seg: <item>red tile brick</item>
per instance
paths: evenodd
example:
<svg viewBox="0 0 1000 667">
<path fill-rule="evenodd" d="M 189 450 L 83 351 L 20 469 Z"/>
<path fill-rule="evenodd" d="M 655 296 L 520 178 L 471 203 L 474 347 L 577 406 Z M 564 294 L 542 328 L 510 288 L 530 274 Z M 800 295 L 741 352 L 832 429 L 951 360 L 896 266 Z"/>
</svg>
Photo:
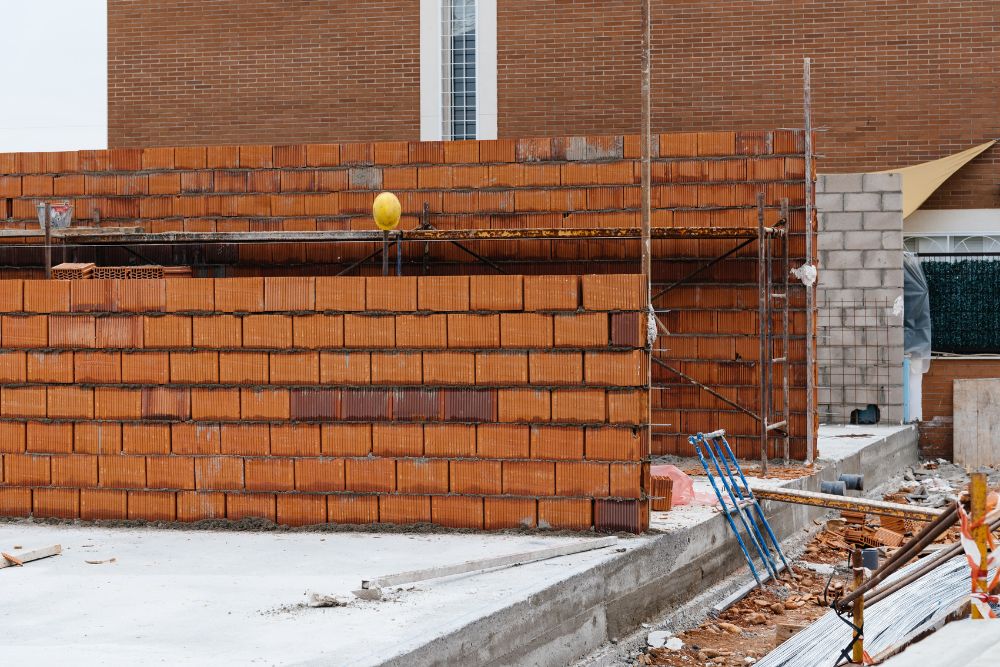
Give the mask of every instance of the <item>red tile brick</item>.
<svg viewBox="0 0 1000 667">
<path fill-rule="evenodd" d="M 209 348 L 239 348 L 242 344 L 243 336 L 243 321 L 241 317 L 230 315 L 216 315 L 207 317 L 197 316 L 192 318 L 193 340 L 194 347 Z"/>
<path fill-rule="evenodd" d="M 381 523 L 397 524 L 402 525 L 421 523 L 429 523 L 431 519 L 431 505 L 429 496 L 416 496 L 384 495 L 379 497 L 379 519 Z"/>
<path fill-rule="evenodd" d="M 470 309 L 476 311 L 515 311 L 522 310 L 524 303 L 523 295 L 524 289 L 524 280 L 522 276 L 505 276 L 471 276 L 470 281 Z"/>
<path fill-rule="evenodd" d="M 476 356 L 471 352 L 424 352 L 423 357 L 423 383 L 428 384 L 452 385 L 475 384 L 475 364 Z"/>
<path fill-rule="evenodd" d="M 607 391 L 608 422 L 615 424 L 640 424 L 647 420 L 646 411 L 647 398 L 645 390 L 633 390 L 629 391 Z"/>
<path fill-rule="evenodd" d="M 194 458 L 190 456 L 149 456 L 147 460 L 147 488 L 152 489 L 185 490 L 191 490 L 195 489 Z"/>
<path fill-rule="evenodd" d="M 396 346 L 400 348 L 446 348 L 448 337 L 447 316 L 443 314 L 436 314 L 430 315 L 423 314 L 419 315 L 399 315 L 395 317 L 396 340 Z"/>
<path fill-rule="evenodd" d="M 24 417 L 28 416 L 41 417 L 46 417 L 46 388 L 41 386 L 29 386 L 27 387 L 3 387 L 2 392 L 2 399 L 0 399 L 0 412 L 6 417 Z"/>
<path fill-rule="evenodd" d="M 233 388 L 217 389 L 213 388 L 191 388 L 191 418 L 197 421 L 213 420 L 230 421 L 237 421 L 241 418 L 239 388 Z"/>
<path fill-rule="evenodd" d="M 31 382 L 68 384 L 74 382 L 74 354 L 70 352 L 31 352 L 26 354 L 22 353 L 7 353 L 5 357 L 16 354 L 20 354 L 20 378 L 18 379 L 15 372 L 11 372 L 10 382 L 23 382 L 25 378 L 25 360 L 27 368 L 27 380 Z"/>
<path fill-rule="evenodd" d="M 28 377 L 27 370 L 27 354 L 22 351 L 14 351 L 0 350 L 0 383 L 24 383 Z M 51 380 L 44 379 L 36 381 L 72 382 L 72 353 L 65 356 L 70 361 L 68 365 L 69 379 L 66 378 L 67 363 L 57 363 L 52 370 L 56 371 L 55 376 L 59 379 Z M 48 360 L 48 355 L 39 352 L 43 361 Z"/>
<path fill-rule="evenodd" d="M 340 348 L 344 345 L 343 317 L 339 315 L 329 315 L 316 314 L 312 315 L 302 315 L 293 317 L 293 341 L 294 347 L 311 349 L 322 348 Z"/>
<path fill-rule="evenodd" d="M 190 390 L 170 387 L 148 387 L 142 389 L 142 415 L 144 419 L 179 419 L 184 420 L 190 418 Z"/>
<path fill-rule="evenodd" d="M 484 498 L 484 529 L 493 530 L 509 528 L 534 528 L 537 524 L 537 501 L 533 499 L 509 498 Z"/>
<path fill-rule="evenodd" d="M 146 488 L 146 459 L 142 456 L 111 455 L 111 456 L 98 456 L 99 486 L 107 488 Z"/>
<path fill-rule="evenodd" d="M 422 369 L 422 355 L 418 353 L 392 353 L 372 352 L 371 357 L 371 380 L 373 384 L 420 384 L 423 378 Z"/>
<path fill-rule="evenodd" d="M 165 310 L 172 312 L 210 312 L 215 310 L 215 281 L 211 279 L 178 279 L 165 281 Z"/>
<path fill-rule="evenodd" d="M 315 384 L 319 382 L 319 354 L 314 352 L 298 352 L 294 353 L 270 353 L 270 383 L 275 384 L 289 384 L 293 385 L 310 384 Z"/>
<path fill-rule="evenodd" d="M 402 493 L 447 493 L 449 489 L 449 461 L 440 459 L 405 459 L 397 461 L 397 490 Z"/>
<path fill-rule="evenodd" d="M 348 348 L 391 348 L 395 346 L 395 318 L 390 316 L 374 316 L 350 315 L 344 317 L 344 345 Z"/>
<path fill-rule="evenodd" d="M 345 487 L 345 462 L 341 459 L 296 459 L 295 464 L 295 479 L 296 489 L 301 491 L 326 492 L 343 491 Z"/>
<path fill-rule="evenodd" d="M 127 454 L 156 454 L 165 455 L 170 453 L 171 444 L 170 431 L 170 425 L 163 423 L 127 423 L 122 425 L 122 444 L 123 452 Z"/>
<path fill-rule="evenodd" d="M 65 455 L 52 457 L 51 464 L 52 485 L 63 487 L 97 487 L 98 478 L 97 457 L 92 455 Z"/>
<path fill-rule="evenodd" d="M 220 352 L 219 357 L 219 382 L 226 384 L 267 384 L 269 380 L 269 355 L 265 352 Z"/>
<path fill-rule="evenodd" d="M 553 343 L 553 320 L 551 316 L 533 313 L 505 313 L 500 315 L 501 321 L 501 345 L 506 348 L 512 348 L 551 347 Z"/>
<path fill-rule="evenodd" d="M 319 424 L 273 424 L 270 428 L 270 453 L 275 456 L 319 456 L 321 452 L 321 430 Z"/>
<path fill-rule="evenodd" d="M 561 347 L 580 348 L 607 347 L 609 339 L 609 331 L 607 314 L 602 313 L 583 313 L 570 315 L 556 315 L 554 319 L 555 339 L 555 347 Z"/>
<path fill-rule="evenodd" d="M 524 276 L 524 310 L 531 311 L 577 310 L 580 301 L 579 288 L 579 280 L 577 276 Z"/>
<path fill-rule="evenodd" d="M 434 496 L 431 500 L 431 519 L 434 524 L 455 528 L 464 528 L 483 529 L 483 498 L 451 496 Z"/>
<path fill-rule="evenodd" d="M 176 517 L 176 496 L 173 492 L 153 491 L 128 491 L 128 518 L 134 520 L 157 521 L 174 521 Z"/>
<path fill-rule="evenodd" d="M 48 319 L 45 315 L 29 316 L 14 316 L 4 315 L 0 324 L 0 331 L 2 331 L 2 345 L 7 348 L 45 348 L 48 344 Z"/>
<path fill-rule="evenodd" d="M 391 392 L 387 389 L 344 389 L 341 393 L 341 418 L 350 421 L 364 420 L 366 421 L 391 419 L 391 408 L 390 404 Z"/>
<path fill-rule="evenodd" d="M 321 429 L 321 447 L 323 456 L 347 456 L 366 457 L 372 450 L 372 424 L 346 424 L 322 424 Z"/>
<path fill-rule="evenodd" d="M 504 461 L 502 468 L 502 480 L 504 494 L 533 496 L 550 496 L 554 494 L 555 486 L 555 464 L 550 462 L 532 461 Z"/>
<path fill-rule="evenodd" d="M 50 484 L 51 476 L 51 457 L 29 454 L 4 454 L 3 459 L 3 471 L 5 484 L 19 486 L 46 486 Z"/>
<path fill-rule="evenodd" d="M 324 384 L 369 384 L 371 380 L 371 357 L 369 352 L 350 352 L 342 353 L 322 352 L 320 356 L 320 382 Z"/>
<path fill-rule="evenodd" d="M 557 530 L 587 530 L 593 525 L 592 507 L 593 501 L 586 499 L 538 499 L 538 524 L 540 528 L 549 528 Z"/>
<path fill-rule="evenodd" d="M 315 305 L 317 310 L 342 312 L 351 311 L 363 311 L 366 307 L 366 292 L 365 277 L 316 277 L 315 282 Z"/>
<path fill-rule="evenodd" d="M 366 282 L 366 310 L 371 311 L 387 311 L 391 312 L 414 311 L 418 309 L 417 286 L 417 277 L 367 277 Z"/>
<path fill-rule="evenodd" d="M 551 417 L 551 405 L 550 394 L 549 390 L 531 389 L 510 389 L 498 391 L 498 417 L 501 422 L 527 422 L 548 421 Z"/>
<path fill-rule="evenodd" d="M 630 461 L 640 461 L 645 455 L 643 441 L 637 429 L 623 428 L 588 428 L 586 434 L 585 458 L 593 460 Z"/>
<path fill-rule="evenodd" d="M 466 461 L 450 461 L 450 489 L 452 493 L 467 494 L 499 495 L 502 491 L 502 465 L 500 461 Z"/>
<path fill-rule="evenodd" d="M 247 348 L 288 348 L 292 346 L 293 339 L 292 332 L 292 317 L 285 315 L 249 315 L 243 318 L 243 346 Z"/>
<path fill-rule="evenodd" d="M 127 518 L 127 492 L 122 491 L 99 489 L 81 489 L 80 494 L 80 518 L 86 521 L 109 520 L 123 520 Z"/>
<path fill-rule="evenodd" d="M 128 280 L 115 280 L 115 310 L 123 312 L 156 312 L 165 310 L 165 281 L 157 279 L 128 279 Z"/>
<path fill-rule="evenodd" d="M 547 385 L 581 384 L 583 377 L 583 354 L 576 352 L 565 353 L 533 352 L 529 353 L 529 374 L 531 384 Z"/>
<path fill-rule="evenodd" d="M 241 398 L 241 418 L 246 419 L 271 420 L 288 420 L 290 415 L 288 391 L 283 389 L 272 389 L 268 390 L 241 388 L 240 392 Z"/>
<path fill-rule="evenodd" d="M 418 278 L 418 309 L 422 311 L 447 312 L 460 312 L 469 310 L 470 296 L 470 284 L 468 276 L 424 276 Z"/>
<path fill-rule="evenodd" d="M 142 415 L 142 392 L 138 389 L 122 389 L 110 387 L 96 387 L 94 391 L 94 414 L 96 419 L 140 419 Z"/>
<path fill-rule="evenodd" d="M 375 456 L 423 456 L 423 439 L 422 424 L 406 424 L 402 423 L 390 424 L 375 423 L 372 427 L 372 450 Z"/>
<path fill-rule="evenodd" d="M 573 461 L 575 462 L 556 462 L 556 494 L 562 496 L 574 496 L 605 497 L 609 495 L 609 464 L 599 463 Z"/>
<path fill-rule="evenodd" d="M 563 427 L 531 426 L 531 458 L 554 460 L 582 460 L 584 452 L 584 433 L 583 428 L 575 427 Z"/>
<path fill-rule="evenodd" d="M 393 492 L 396 488 L 396 461 L 391 459 L 373 458 L 369 459 L 348 459 L 345 464 L 345 486 L 347 490 L 358 492 Z"/>
<path fill-rule="evenodd" d="M 72 311 L 77 312 L 113 312 L 115 304 L 116 281 L 105 279 L 93 279 L 91 280 L 78 280 L 70 281 Z"/>
<path fill-rule="evenodd" d="M 623 275 L 582 275 L 583 307 L 587 310 L 603 311 L 610 310 L 640 310 L 646 306 L 646 291 L 641 274 L 627 274 Z"/>
<path fill-rule="evenodd" d="M 78 453 L 97 454 L 117 454 L 121 452 L 121 425 L 116 423 L 99 423 L 78 423 L 74 425 L 74 451 Z"/>
<path fill-rule="evenodd" d="M 606 420 L 606 399 L 604 389 L 561 389 L 552 391 L 552 422 L 578 422 L 601 423 Z"/>
<path fill-rule="evenodd" d="M 586 352 L 584 359 L 584 376 L 586 384 L 613 386 L 640 386 L 646 383 L 647 353 L 641 349 L 630 352 Z"/>
<path fill-rule="evenodd" d="M 321 495 L 291 494 L 280 494 L 277 499 L 277 523 L 283 525 L 298 526 L 323 524 L 327 523 L 327 504 L 326 497 Z"/>
<path fill-rule="evenodd" d="M 528 352 L 481 352 L 476 354 L 476 383 L 480 385 L 491 385 L 528 384 Z"/>
<path fill-rule="evenodd" d="M 168 348 L 191 347 L 192 343 L 192 322 L 191 317 L 186 316 L 167 315 L 158 317 L 144 316 L 144 347 L 149 348 Z"/>
<path fill-rule="evenodd" d="M 217 454 L 221 452 L 221 441 L 220 426 L 216 424 L 175 423 L 170 425 L 171 433 L 171 450 L 173 454 L 183 455 L 200 454 L 198 455 Z"/>
<path fill-rule="evenodd" d="M 264 282 L 264 311 L 306 311 L 315 309 L 315 282 L 313 277 L 267 277 Z"/>
<path fill-rule="evenodd" d="M 122 379 L 121 352 L 88 352 L 80 351 L 73 354 L 74 376 L 76 383 L 121 383 Z"/>
<path fill-rule="evenodd" d="M 33 515 L 38 518 L 52 518 L 71 519 L 79 517 L 79 491 L 75 489 L 34 489 L 33 494 Z"/>
<path fill-rule="evenodd" d="M 245 460 L 246 489 L 253 491 L 287 491 L 294 490 L 294 460 L 269 457 L 267 458 L 250 458 Z"/>
<path fill-rule="evenodd" d="M 638 463 L 611 463 L 610 468 L 610 482 L 609 495 L 618 498 L 640 498 L 642 490 L 642 466 Z"/>
<path fill-rule="evenodd" d="M 49 346 L 59 348 L 94 348 L 96 337 L 94 316 L 50 316 L 49 321 Z"/>
<path fill-rule="evenodd" d="M 188 491 L 182 491 L 177 494 L 177 520 L 183 522 L 191 522 L 209 519 L 221 519 L 226 517 L 226 510 L 225 493 L 208 493 Z"/>
<path fill-rule="evenodd" d="M 93 389 L 74 386 L 49 386 L 47 390 L 47 414 L 49 418 L 57 419 L 74 418 L 92 419 L 94 415 L 94 394 Z"/>
<path fill-rule="evenodd" d="M 448 314 L 448 346 L 452 348 L 495 348 L 500 346 L 500 315 Z"/>
<path fill-rule="evenodd" d="M 73 423 L 41 422 L 28 422 L 26 428 L 26 448 L 27 452 L 46 453 L 71 453 L 73 449 Z"/>
<path fill-rule="evenodd" d="M 272 521 L 276 521 L 276 494 L 264 493 L 235 493 L 226 495 L 226 518 L 233 522 L 248 518 L 266 519 Z"/>
<path fill-rule="evenodd" d="M 226 454 L 249 456 L 267 456 L 270 451 L 270 430 L 268 424 L 255 424 L 240 423 L 236 424 L 221 424 L 221 453 Z"/>
<path fill-rule="evenodd" d="M 260 312 L 264 306 L 264 278 L 227 278 L 214 280 L 215 294 L 215 310 L 228 313 L 237 312 Z"/>
<path fill-rule="evenodd" d="M 328 509 L 328 519 L 331 523 L 350 524 L 367 524 L 379 522 L 378 500 L 377 496 L 351 495 L 332 495 L 327 497 Z"/>
<path fill-rule="evenodd" d="M 244 463 L 242 458 L 236 457 L 199 457 L 195 459 L 195 473 L 196 489 L 201 490 L 235 490 L 244 488 Z"/>
<path fill-rule="evenodd" d="M 0 453 L 24 453 L 26 449 L 26 428 L 23 423 L 15 422 L 0 422 Z"/>
<path fill-rule="evenodd" d="M 72 281 L 66 280 L 24 280 L 23 301 L 25 311 L 39 313 L 70 312 L 70 286 Z"/>
<path fill-rule="evenodd" d="M 143 318 L 133 316 L 108 316 L 95 319 L 96 346 L 100 348 L 116 348 L 131 349 L 142 348 L 144 343 L 143 336 Z"/>
<path fill-rule="evenodd" d="M 433 424 L 429 423 L 424 425 L 424 455 L 431 457 L 474 457 L 476 452 L 476 426 L 465 424 Z"/>
</svg>

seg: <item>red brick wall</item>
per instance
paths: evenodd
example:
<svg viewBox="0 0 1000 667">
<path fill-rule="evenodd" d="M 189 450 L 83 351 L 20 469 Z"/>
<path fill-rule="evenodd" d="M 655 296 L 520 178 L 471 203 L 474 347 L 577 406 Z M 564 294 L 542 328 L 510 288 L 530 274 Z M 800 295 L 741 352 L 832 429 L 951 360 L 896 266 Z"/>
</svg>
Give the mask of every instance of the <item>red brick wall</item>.
<svg viewBox="0 0 1000 667">
<path fill-rule="evenodd" d="M 816 126 L 825 127 L 819 163 L 820 172 L 858 172 L 896 167 L 933 159 L 1000 136 L 1000 75 L 993 64 L 1000 34 L 993 0 L 896 2 L 796 0 L 654 2 L 654 127 L 662 131 L 702 131 L 744 127 L 802 127 L 802 56 L 814 57 L 813 94 Z M 110 146 L 394 139 L 415 139 L 419 133 L 418 2 L 281 2 L 269 0 L 199 4 L 143 0 L 110 0 Z M 500 137 L 636 132 L 638 125 L 638 3 L 628 0 L 515 0 L 498 2 L 498 104 Z M 997 207 L 1000 148 L 993 148 L 944 185 L 926 206 L 930 208 Z"/>
<path fill-rule="evenodd" d="M 109 25 L 108 62 L 109 145 L 113 147 L 245 143 L 262 143 L 419 138 L 419 3 L 382 0 L 339 2 L 328 0 L 216 0 L 209 2 L 168 2 L 141 0 L 113 0 L 108 3 Z"/>
<path fill-rule="evenodd" d="M 643 289 L 638 275 L 445 277 L 3 281 L 0 366 L 0 515 L 98 519 L 192 520 L 260 516 L 285 524 L 431 522 L 447 526 L 495 529 L 525 524 L 574 529 L 643 530 L 647 515 L 641 462 L 647 458 L 648 444 L 639 427 L 645 416 L 645 353 L 641 348 Z"/>
<path fill-rule="evenodd" d="M 404 229 L 416 227 L 423 204 L 428 203 L 431 222 L 442 229 L 638 227 L 639 223 L 638 141 L 634 135 L 463 142 L 369 143 L 292 146 L 227 146 L 133 149 L 71 153 L 0 155 L 0 204 L 13 210 L 12 228 L 35 226 L 35 203 L 54 194 L 74 200 L 79 218 L 90 225 L 98 209 L 102 226 L 142 224 L 148 232 L 372 229 L 370 206 L 377 191 L 390 188 L 401 197 Z M 660 227 L 756 227 L 756 193 L 765 194 L 767 224 L 776 223 L 781 199 L 790 199 L 790 255 L 795 266 L 805 257 L 803 136 L 800 132 L 764 132 L 659 134 L 653 170 L 653 225 Z M 752 410 L 758 409 L 756 248 L 752 245 L 654 301 L 672 335 L 663 354 L 681 370 Z M 319 275 L 336 273 L 371 251 L 369 244 L 273 243 L 235 246 L 213 253 L 188 252 L 169 243 L 142 247 L 143 257 L 162 264 L 215 263 L 220 275 Z M 755 421 L 658 367 L 654 377 L 668 388 L 656 396 L 654 422 L 660 424 L 651 447 L 658 454 L 693 454 L 685 438 L 693 432 L 728 428 L 740 456 L 760 456 Z M 639 241 L 565 242 L 567 241 L 478 242 L 469 246 L 512 274 L 638 273 Z M 684 277 L 696 267 L 734 248 L 733 240 L 687 239 L 654 241 L 654 281 L 659 288 Z M 799 285 L 792 293 L 791 397 L 792 457 L 805 457 L 805 293 Z M 430 273 L 467 274 L 494 271 L 448 243 L 429 245 Z M 422 272 L 423 243 L 404 244 L 406 273 Z M 89 251 L 66 260 L 107 262 L 111 251 Z M 0 247 L 12 260 L 35 253 L 35 267 L 41 259 L 37 249 Z M 369 263 L 362 271 L 380 272 L 380 263 Z M 121 252 L 119 262 L 132 261 Z"/>
<path fill-rule="evenodd" d="M 923 419 L 919 424 L 921 454 L 926 457 L 952 459 L 953 455 L 953 422 L 954 416 L 953 381 L 957 379 L 1000 378 L 1000 359 L 955 357 L 957 358 L 933 358 L 928 371 L 923 377 L 922 394 Z"/>
</svg>

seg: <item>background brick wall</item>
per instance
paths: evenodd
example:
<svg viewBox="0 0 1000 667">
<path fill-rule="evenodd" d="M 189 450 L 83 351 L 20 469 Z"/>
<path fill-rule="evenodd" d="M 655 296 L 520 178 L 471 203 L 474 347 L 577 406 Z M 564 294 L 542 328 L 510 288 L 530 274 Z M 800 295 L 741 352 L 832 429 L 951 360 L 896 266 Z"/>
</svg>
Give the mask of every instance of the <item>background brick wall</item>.
<svg viewBox="0 0 1000 667">
<path fill-rule="evenodd" d="M 919 424 L 921 455 L 930 458 L 943 458 L 951 460 L 953 456 L 953 427 L 954 411 L 953 380 L 958 379 L 1000 378 L 1000 359 L 967 357 L 936 357 L 931 360 L 928 372 L 923 376 L 922 387 L 922 420 Z"/>
<path fill-rule="evenodd" d="M 74 200 L 81 223 L 114 226 L 141 224 L 149 232 L 372 229 L 370 207 L 377 191 L 391 189 L 401 197 L 404 230 L 417 226 L 425 202 L 431 223 L 442 229 L 482 229 L 639 227 L 640 194 L 637 136 L 623 135 L 460 142 L 394 142 L 277 146 L 223 146 L 132 149 L 70 153 L 0 155 L 0 203 L 13 214 L 8 227 L 35 227 L 35 203 L 58 196 Z M 794 267 L 805 258 L 803 134 L 787 130 L 666 134 L 657 136 L 653 176 L 653 225 L 660 227 L 757 227 L 756 194 L 765 194 L 765 224 L 778 222 L 781 199 L 790 199 L 790 256 Z M 752 244 L 653 301 L 671 334 L 661 353 L 673 366 L 754 411 L 759 405 L 757 250 Z M 56 261 L 93 261 L 102 266 L 141 262 L 193 266 L 198 276 L 334 275 L 371 252 L 377 243 L 267 243 L 255 244 L 150 244 L 134 248 L 143 261 L 119 247 L 55 249 Z M 663 424 L 651 442 L 654 454 L 693 454 L 686 435 L 726 427 L 740 456 L 759 456 L 756 421 L 659 367 L 654 379 L 667 387 L 655 399 L 654 423 Z M 533 240 L 469 243 L 465 245 L 511 274 L 639 273 L 639 240 L 565 241 Z M 695 238 L 654 241 L 654 282 L 658 291 L 735 247 L 739 241 Z M 791 297 L 791 456 L 805 458 L 805 344 L 805 292 L 793 283 Z M 403 273 L 482 274 L 496 271 L 449 243 L 437 243 L 425 244 L 404 242 Z M 0 261 L 9 277 L 40 271 L 41 251 L 29 243 L 0 246 Z M 382 272 L 378 258 L 354 269 L 363 275 Z"/>
<path fill-rule="evenodd" d="M 578 529 L 643 531 L 648 517 L 641 462 L 648 458 L 648 444 L 639 426 L 645 419 L 643 289 L 638 275 L 531 276 L 24 281 L 3 281 L 0 366 L 0 515 L 96 519 L 191 520 L 259 516 L 286 524 L 431 522 L 447 526 L 495 529 L 523 525 Z"/>
<path fill-rule="evenodd" d="M 743 127 L 802 127 L 802 57 L 813 56 L 814 124 L 825 128 L 818 168 L 822 173 L 875 171 L 938 158 L 1000 135 L 1000 77 L 993 63 L 1000 33 L 994 1 L 917 0 L 909 3 L 863 0 L 833 3 L 817 0 L 654 2 L 654 128 L 663 131 L 704 131 Z M 418 3 L 385 0 L 344 3 L 321 0 L 190 3 L 173 0 L 109 0 L 109 146 L 411 139 L 419 136 L 419 84 Z M 500 137 L 513 137 L 636 132 L 639 122 L 638 81 L 639 39 L 638 3 L 630 1 L 501 0 L 498 4 L 498 105 Z M 994 147 L 947 182 L 925 205 L 929 208 L 990 208 L 1000 206 L 1000 148 Z"/>
</svg>

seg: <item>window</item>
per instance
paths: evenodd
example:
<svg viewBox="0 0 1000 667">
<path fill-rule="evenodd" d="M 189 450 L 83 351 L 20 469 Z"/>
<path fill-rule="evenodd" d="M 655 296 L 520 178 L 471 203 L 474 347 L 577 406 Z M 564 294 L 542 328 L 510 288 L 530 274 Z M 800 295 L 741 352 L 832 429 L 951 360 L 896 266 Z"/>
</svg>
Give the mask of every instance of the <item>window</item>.
<svg viewBox="0 0 1000 667">
<path fill-rule="evenodd" d="M 421 0 L 421 139 L 427 140 L 496 139 L 496 0 Z"/>
<path fill-rule="evenodd" d="M 442 43 L 443 139 L 476 139 L 476 0 L 442 0 Z"/>
</svg>

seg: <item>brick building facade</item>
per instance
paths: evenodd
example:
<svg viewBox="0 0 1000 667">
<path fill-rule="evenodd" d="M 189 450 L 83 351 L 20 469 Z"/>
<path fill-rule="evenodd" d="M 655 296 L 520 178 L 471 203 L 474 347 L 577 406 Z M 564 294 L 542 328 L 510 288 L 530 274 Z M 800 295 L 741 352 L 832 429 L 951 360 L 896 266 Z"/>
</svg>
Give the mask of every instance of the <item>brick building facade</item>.
<svg viewBox="0 0 1000 667">
<path fill-rule="evenodd" d="M 683 3 L 654 2 L 654 128 L 665 132 L 801 126 L 801 57 L 812 56 L 816 126 L 828 129 L 820 139 L 820 172 L 859 172 L 896 167 L 936 158 L 1000 135 L 1000 78 L 992 59 L 1000 38 L 997 4 L 991 0 L 955 3 L 944 0 L 823 2 L 819 0 L 701 0 Z M 429 25 L 433 28 L 441 0 L 360 0 L 351 4 L 326 0 L 217 0 L 208 4 L 165 0 L 109 0 L 109 143 L 110 147 L 219 143 L 268 143 L 326 141 L 414 140 L 421 136 L 421 83 L 434 80 L 421 71 Z M 497 137 L 546 136 L 634 132 L 638 126 L 639 1 L 635 0 L 466 0 L 490 21 L 479 24 L 478 63 L 495 56 L 495 82 L 480 81 L 481 100 L 488 83 L 494 94 Z M 944 185 L 926 206 L 930 208 L 998 208 L 999 148 L 993 148 Z"/>
</svg>

